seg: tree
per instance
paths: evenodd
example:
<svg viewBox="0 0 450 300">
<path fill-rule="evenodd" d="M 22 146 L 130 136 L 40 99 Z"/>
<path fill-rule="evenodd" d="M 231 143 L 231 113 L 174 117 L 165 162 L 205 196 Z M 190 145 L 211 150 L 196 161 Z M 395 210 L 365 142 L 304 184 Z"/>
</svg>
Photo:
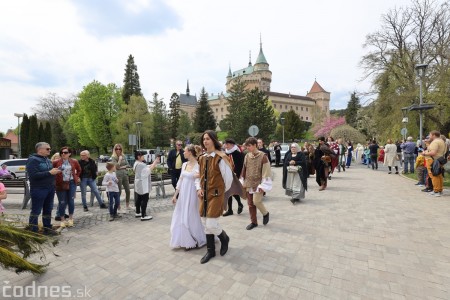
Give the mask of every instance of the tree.
<svg viewBox="0 0 450 300">
<path fill-rule="evenodd" d="M 245 105 L 247 98 L 246 87 L 246 83 L 239 77 L 233 84 L 230 89 L 228 98 L 227 98 L 229 106 L 228 107 L 228 115 L 221 121 L 222 125 L 220 125 L 221 130 L 225 130 L 229 131 L 229 135 L 234 138 L 238 140 L 244 140 L 248 135 L 247 131 L 248 127 L 245 121 L 247 113 L 246 108 L 248 107 Z"/>
<path fill-rule="evenodd" d="M 191 120 L 189 117 L 188 113 L 184 111 L 180 111 L 180 116 L 178 132 L 178 138 L 181 136 L 187 136 L 192 132 L 193 128 Z"/>
<path fill-rule="evenodd" d="M 150 106 L 152 107 L 152 120 L 153 124 L 150 137 L 150 144 L 156 147 L 168 146 L 170 143 L 168 132 L 168 123 L 166 107 L 163 101 L 158 98 L 158 93 L 153 93 L 153 99 Z"/>
<path fill-rule="evenodd" d="M 139 76 L 137 72 L 137 67 L 134 61 L 134 57 L 130 54 L 128 58 L 125 70 L 124 79 L 123 81 L 124 85 L 122 91 L 122 99 L 125 104 L 129 104 L 130 99 L 131 95 L 142 96 L 142 94 L 139 80 Z"/>
<path fill-rule="evenodd" d="M 284 124 L 285 140 L 288 141 L 294 141 L 294 140 L 303 138 L 305 133 L 306 125 L 295 112 L 295 111 L 291 109 L 291 110 L 284 114 Z"/>
<path fill-rule="evenodd" d="M 122 101 L 120 91 L 115 84 L 104 85 L 95 80 L 86 86 L 81 91 L 75 104 L 74 110 L 69 119 L 78 137 L 80 144 L 88 146 L 92 143 L 99 149 L 108 152 L 108 147 L 113 146 L 113 137 L 117 135 L 116 126 L 116 121 L 120 112 Z"/>
<path fill-rule="evenodd" d="M 38 101 L 38 105 L 33 108 L 33 112 L 35 112 L 39 120 L 45 120 L 53 122 L 62 120 L 66 121 L 70 113 L 71 106 L 73 107 L 76 97 L 72 96 L 66 98 L 59 96 L 55 93 L 49 93 L 45 96 L 41 97 Z"/>
<path fill-rule="evenodd" d="M 29 120 L 30 120 L 28 136 L 28 148 L 27 150 L 29 154 L 35 153 L 35 146 L 39 141 L 39 129 L 38 124 L 37 117 L 35 114 L 31 116 Z"/>
<path fill-rule="evenodd" d="M 44 141 L 45 136 L 44 133 L 44 129 L 42 121 L 39 125 L 38 130 L 38 140 L 40 141 Z"/>
<path fill-rule="evenodd" d="M 116 125 L 118 134 L 116 136 L 114 140 L 115 141 L 129 146 L 128 135 L 133 133 L 138 139 L 138 128 L 136 122 L 141 122 L 142 124 L 139 129 L 139 134 L 141 139 L 141 145 L 146 144 L 142 141 L 149 141 L 151 135 L 152 121 L 152 117 L 149 111 L 148 105 L 144 97 L 140 96 L 132 95 L 130 98 L 129 104 L 123 104 L 123 108 L 118 118 Z"/>
<path fill-rule="evenodd" d="M 276 126 L 276 120 L 273 107 L 264 91 L 259 90 L 258 88 L 255 88 L 247 92 L 246 99 L 244 106 L 245 118 L 244 117 L 243 128 L 248 128 L 252 125 L 256 125 L 259 129 L 258 137 L 268 141 L 270 136 L 275 132 Z M 241 136 L 239 140 L 244 140 L 248 136 L 248 132 L 244 137 Z"/>
<path fill-rule="evenodd" d="M 353 92 L 349 101 L 347 107 L 345 111 L 345 117 L 347 124 L 348 124 L 353 127 L 357 127 L 357 121 L 358 111 L 361 107 L 359 98 L 356 94 L 356 92 Z"/>
<path fill-rule="evenodd" d="M 316 124 L 312 130 L 314 134 L 315 137 L 318 137 L 323 136 L 328 137 L 333 129 L 339 126 L 346 124 L 345 118 L 343 117 L 331 117 L 323 120 L 322 123 Z"/>
<path fill-rule="evenodd" d="M 20 133 L 21 152 L 21 156 L 25 158 L 29 156 L 30 154 L 34 152 L 34 151 L 30 153 L 29 150 L 29 142 L 30 142 L 28 138 L 30 129 L 30 122 L 29 118 L 27 114 L 24 114 L 20 127 Z"/>
<path fill-rule="evenodd" d="M 197 105 L 194 120 L 194 128 L 196 132 L 203 132 L 206 130 L 216 130 L 216 121 L 212 110 L 208 102 L 208 95 L 203 87 L 200 94 L 200 99 Z"/>
<path fill-rule="evenodd" d="M 173 93 L 170 99 L 169 106 L 170 110 L 169 115 L 169 131 L 170 137 L 175 139 L 178 135 L 178 132 L 180 120 L 180 104 L 179 97 L 177 93 Z"/>
<path fill-rule="evenodd" d="M 337 139 L 342 138 L 346 141 L 351 141 L 354 143 L 360 143 L 364 144 L 366 140 L 366 136 L 365 136 L 360 132 L 356 129 L 346 124 L 338 126 L 331 131 L 331 136 L 332 136 Z"/>
<path fill-rule="evenodd" d="M 416 64 L 428 64 L 427 72 L 424 78 L 424 96 L 425 102 L 434 102 L 442 110 L 436 109 L 424 112 L 425 128 L 442 128 L 447 119 L 441 116 L 450 114 L 450 104 L 448 100 L 450 96 L 450 61 L 448 55 L 448 49 L 450 49 L 450 13 L 448 1 L 413 0 L 411 5 L 407 7 L 395 7 L 382 16 L 381 28 L 374 33 L 367 35 L 365 47 L 369 52 L 361 58 L 361 64 L 365 71 L 366 78 L 371 77 L 374 89 L 372 92 L 377 94 L 374 105 L 373 115 L 369 116 L 374 122 L 379 135 L 394 137 L 400 135 L 399 131 L 403 124 L 398 121 L 402 119 L 401 108 L 414 104 L 418 104 L 419 87 L 414 68 Z M 414 136 L 418 135 L 418 113 L 409 113 L 408 131 Z"/>
<path fill-rule="evenodd" d="M 50 122 L 45 122 L 44 132 L 44 136 L 42 140 L 51 143 L 52 134 L 51 131 L 51 127 Z"/>
</svg>

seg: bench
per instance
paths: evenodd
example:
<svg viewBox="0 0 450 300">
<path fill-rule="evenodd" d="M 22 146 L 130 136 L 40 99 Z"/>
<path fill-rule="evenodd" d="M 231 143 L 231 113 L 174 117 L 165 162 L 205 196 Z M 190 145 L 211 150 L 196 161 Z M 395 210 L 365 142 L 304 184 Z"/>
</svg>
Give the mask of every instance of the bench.
<svg viewBox="0 0 450 300">
<path fill-rule="evenodd" d="M 7 189 L 7 193 L 10 194 L 24 194 L 23 201 L 22 209 L 25 209 L 29 200 L 31 199 L 30 191 L 28 182 L 26 178 L 22 178 L 10 179 L 1 178 L 0 181 Z"/>
</svg>

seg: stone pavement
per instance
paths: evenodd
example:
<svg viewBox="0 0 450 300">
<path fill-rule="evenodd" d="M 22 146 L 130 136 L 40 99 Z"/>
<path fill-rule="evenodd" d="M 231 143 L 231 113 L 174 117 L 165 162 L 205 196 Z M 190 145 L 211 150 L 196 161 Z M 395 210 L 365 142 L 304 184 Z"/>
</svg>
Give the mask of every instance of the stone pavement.
<svg viewBox="0 0 450 300">
<path fill-rule="evenodd" d="M 142 222 L 129 216 L 118 222 L 107 222 L 100 216 L 105 212 L 95 209 L 85 214 L 77 205 L 77 227 L 63 232 L 60 244 L 47 253 L 48 271 L 42 276 L 1 271 L 0 281 L 10 286 L 53 286 L 70 288 L 71 293 L 87 291 L 93 299 L 354 299 L 450 299 L 450 191 L 445 191 L 445 197 L 437 198 L 426 195 L 412 181 L 397 175 L 388 175 L 385 166 L 374 172 L 362 166 L 353 166 L 345 172 L 335 173 L 326 191 L 320 192 L 314 178 L 309 179 L 309 189 L 303 202 L 293 206 L 281 187 L 281 169 L 275 168 L 275 187 L 264 200 L 272 218 L 267 226 L 262 226 L 262 217 L 259 213 L 260 226 L 250 231 L 244 230 L 249 221 L 247 207 L 242 214 L 221 218 L 221 224 L 231 238 L 229 251 L 223 258 L 219 254 L 204 266 L 199 263 L 206 250 L 170 250 L 169 245 L 172 208 L 169 200 L 151 200 L 152 221 Z M 97 220 L 85 226 L 88 218 Z"/>
</svg>

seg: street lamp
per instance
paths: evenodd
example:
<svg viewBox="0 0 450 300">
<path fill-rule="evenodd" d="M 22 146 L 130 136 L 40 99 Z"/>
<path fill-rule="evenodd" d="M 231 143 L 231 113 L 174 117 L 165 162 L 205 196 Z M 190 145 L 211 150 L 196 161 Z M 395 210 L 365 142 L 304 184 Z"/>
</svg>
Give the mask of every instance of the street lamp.
<svg viewBox="0 0 450 300">
<path fill-rule="evenodd" d="M 284 135 L 284 123 L 285 119 L 286 118 L 282 117 L 280 118 L 280 122 L 282 126 L 282 142 L 284 145 L 285 140 Z"/>
<path fill-rule="evenodd" d="M 14 113 L 14 116 L 18 118 L 18 158 L 21 158 L 21 133 L 20 122 L 20 118 L 24 116 L 24 114 L 22 113 Z"/>
<path fill-rule="evenodd" d="M 135 122 L 135 123 L 137 127 L 138 135 L 137 150 L 140 150 L 141 149 L 140 145 L 141 147 L 140 142 L 140 128 L 142 124 L 142 122 Z"/>
<path fill-rule="evenodd" d="M 402 109 L 401 107 L 403 117 L 402 120 L 403 125 L 404 125 L 402 130 L 401 131 L 403 138 L 403 140 L 406 140 L 407 130 L 406 126 L 409 120 L 408 119 L 407 114 L 410 107 L 403 107 Z"/>
<path fill-rule="evenodd" d="M 423 77 L 425 74 L 426 69 L 428 66 L 428 64 L 419 64 L 415 66 L 416 73 L 419 78 L 420 89 L 419 100 L 420 98 L 419 107 L 421 107 L 423 103 L 422 88 L 422 81 Z M 422 139 L 423 123 L 423 115 L 422 110 L 419 110 L 419 137 L 420 143 L 422 143 Z"/>
</svg>

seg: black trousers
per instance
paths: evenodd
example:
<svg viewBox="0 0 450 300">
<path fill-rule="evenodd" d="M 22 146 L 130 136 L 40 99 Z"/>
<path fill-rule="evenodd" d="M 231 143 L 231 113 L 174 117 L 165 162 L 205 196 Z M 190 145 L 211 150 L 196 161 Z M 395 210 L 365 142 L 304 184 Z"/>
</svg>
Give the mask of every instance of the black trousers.
<svg viewBox="0 0 450 300">
<path fill-rule="evenodd" d="M 135 194 L 137 195 L 136 202 L 136 212 L 138 215 L 140 212 L 142 217 L 146 216 L 146 210 L 149 198 L 149 193 L 145 193 L 147 194 L 139 195 L 141 194 Z"/>
<path fill-rule="evenodd" d="M 239 195 L 234 195 L 234 196 L 230 196 L 228 200 L 228 211 L 232 211 L 232 209 L 233 197 L 235 198 L 238 203 L 238 206 L 243 206 L 243 204 L 242 203 Z"/>
<path fill-rule="evenodd" d="M 276 154 L 275 158 L 275 162 L 276 166 L 279 166 L 281 159 L 281 154 Z"/>
<path fill-rule="evenodd" d="M 175 190 L 176 188 L 176 186 L 181 174 L 181 169 L 172 169 L 171 172 L 171 178 L 172 184 L 174 188 Z"/>
</svg>

